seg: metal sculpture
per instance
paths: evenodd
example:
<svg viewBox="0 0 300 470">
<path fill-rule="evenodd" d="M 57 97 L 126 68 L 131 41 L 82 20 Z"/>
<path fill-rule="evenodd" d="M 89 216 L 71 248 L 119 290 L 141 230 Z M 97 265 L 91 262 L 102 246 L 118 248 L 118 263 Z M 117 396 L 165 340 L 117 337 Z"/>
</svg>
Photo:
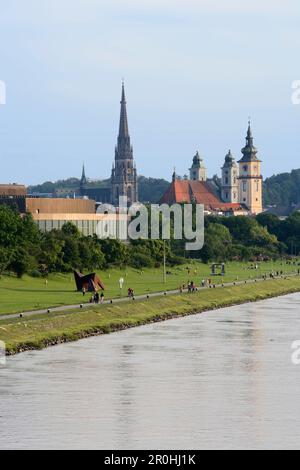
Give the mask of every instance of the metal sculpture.
<svg viewBox="0 0 300 470">
<path fill-rule="evenodd" d="M 75 271 L 74 272 L 74 276 L 76 285 L 78 292 L 80 292 L 84 290 L 87 292 L 97 292 L 100 290 L 105 290 L 105 287 L 102 281 L 95 272 L 87 275 L 83 275 L 82 273 Z"/>
</svg>

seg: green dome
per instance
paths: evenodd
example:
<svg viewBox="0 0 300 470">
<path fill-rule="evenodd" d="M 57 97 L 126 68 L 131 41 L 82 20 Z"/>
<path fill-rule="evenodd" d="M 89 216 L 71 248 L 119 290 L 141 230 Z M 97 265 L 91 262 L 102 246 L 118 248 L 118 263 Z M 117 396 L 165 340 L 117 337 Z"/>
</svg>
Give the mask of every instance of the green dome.
<svg viewBox="0 0 300 470">
<path fill-rule="evenodd" d="M 237 166 L 234 156 L 233 157 L 232 153 L 230 149 L 228 153 L 225 157 L 225 162 L 224 167 L 230 167 Z"/>
</svg>

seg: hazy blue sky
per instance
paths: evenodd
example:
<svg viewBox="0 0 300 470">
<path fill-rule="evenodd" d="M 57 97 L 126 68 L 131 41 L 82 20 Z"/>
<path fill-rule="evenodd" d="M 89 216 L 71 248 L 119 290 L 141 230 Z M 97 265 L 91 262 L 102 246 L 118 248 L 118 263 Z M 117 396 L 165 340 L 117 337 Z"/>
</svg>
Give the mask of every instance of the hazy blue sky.
<svg viewBox="0 0 300 470">
<path fill-rule="evenodd" d="M 175 165 L 179 175 L 186 172 L 197 149 L 204 155 L 210 176 L 218 171 L 229 148 L 239 158 L 246 132 L 248 116 L 252 117 L 254 135 L 266 176 L 300 167 L 300 107 L 291 104 L 291 83 L 300 78 L 299 52 L 300 48 L 300 0 L 236 0 L 8 0 L 0 0 L 0 79 L 7 83 L 7 104 L 0 107 L 0 146 L 1 182 L 20 182 L 28 184 L 80 175 L 84 160 L 88 176 L 105 178 L 110 175 L 118 127 L 121 80 L 125 78 L 131 136 L 139 174 L 169 178 Z"/>
</svg>

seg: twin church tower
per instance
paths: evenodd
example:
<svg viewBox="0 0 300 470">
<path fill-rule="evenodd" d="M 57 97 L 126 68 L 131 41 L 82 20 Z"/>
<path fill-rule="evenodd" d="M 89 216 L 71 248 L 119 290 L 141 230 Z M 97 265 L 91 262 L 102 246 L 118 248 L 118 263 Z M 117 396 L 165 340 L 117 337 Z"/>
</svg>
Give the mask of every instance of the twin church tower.
<svg viewBox="0 0 300 470">
<path fill-rule="evenodd" d="M 242 150 L 243 157 L 238 161 L 239 167 L 236 162 L 230 150 L 226 156 L 224 165 L 222 168 L 222 182 L 221 197 L 224 202 L 239 203 L 248 208 L 251 214 L 258 214 L 263 211 L 262 202 L 262 183 L 263 179 L 261 173 L 261 162 L 257 157 L 258 152 L 253 142 L 253 136 L 250 123 L 249 123 L 246 140 L 246 145 Z"/>
<path fill-rule="evenodd" d="M 246 139 L 246 145 L 242 150 L 242 157 L 237 163 L 230 150 L 226 156 L 224 164 L 222 168 L 222 176 L 220 190 L 220 197 L 222 202 L 229 204 L 239 204 L 246 207 L 251 214 L 258 214 L 263 211 L 262 202 L 262 183 L 263 179 L 261 173 L 261 161 L 257 157 L 258 152 L 254 144 L 250 121 L 249 124 Z M 190 180 L 194 181 L 207 182 L 207 177 L 206 168 L 203 160 L 197 152 L 193 160 L 193 164 L 190 170 Z"/>
</svg>

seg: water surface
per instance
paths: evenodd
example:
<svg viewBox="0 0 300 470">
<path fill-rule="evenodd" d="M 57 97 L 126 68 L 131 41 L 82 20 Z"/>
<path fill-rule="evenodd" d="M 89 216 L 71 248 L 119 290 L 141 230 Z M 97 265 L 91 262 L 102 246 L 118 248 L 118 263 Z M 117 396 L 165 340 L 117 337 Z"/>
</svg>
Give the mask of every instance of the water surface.
<svg viewBox="0 0 300 470">
<path fill-rule="evenodd" d="M 50 449 L 59 448 L 137 449 L 284 448 L 300 448 L 300 367 L 291 363 L 291 343 L 300 338 L 300 293 L 255 304 L 249 304 L 146 326 L 35 352 L 28 352 L 9 359 L 6 367 L 0 369 L 0 449 Z"/>
</svg>

